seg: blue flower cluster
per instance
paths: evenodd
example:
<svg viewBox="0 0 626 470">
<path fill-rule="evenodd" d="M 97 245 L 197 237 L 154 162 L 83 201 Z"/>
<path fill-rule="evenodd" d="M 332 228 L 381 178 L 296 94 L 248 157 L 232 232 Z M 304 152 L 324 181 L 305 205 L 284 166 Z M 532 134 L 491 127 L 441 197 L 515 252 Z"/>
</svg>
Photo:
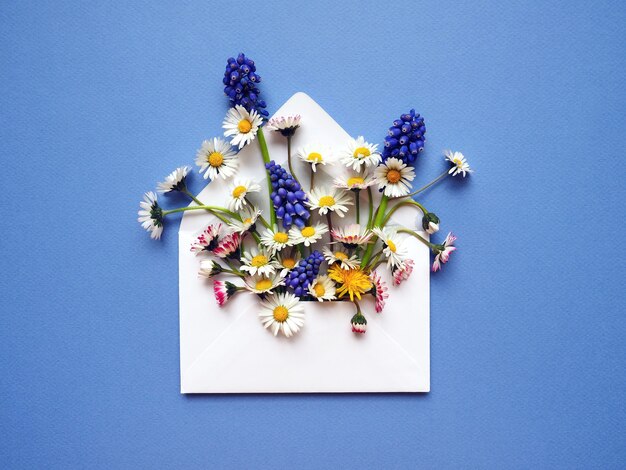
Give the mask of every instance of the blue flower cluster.
<svg viewBox="0 0 626 470">
<path fill-rule="evenodd" d="M 323 255 L 315 249 L 307 258 L 300 260 L 297 266 L 290 271 L 285 284 L 294 291 L 294 295 L 298 297 L 304 297 L 308 295 L 308 287 L 315 279 L 319 272 L 320 265 L 324 260 Z"/>
<path fill-rule="evenodd" d="M 385 138 L 383 154 L 382 153 L 383 160 L 393 157 L 400 159 L 405 163 L 410 164 L 414 162 L 418 154 L 423 150 L 426 130 L 423 117 L 415 113 L 415 109 L 411 109 L 410 113 L 401 115 L 400 119 L 393 121 L 393 125 L 389 129 L 388 134 Z"/>
<path fill-rule="evenodd" d="M 255 73 L 256 69 L 254 61 L 248 58 L 241 52 L 236 59 L 232 57 L 228 59 L 223 80 L 225 86 L 224 91 L 229 98 L 233 106 L 237 105 L 241 105 L 249 111 L 254 109 L 260 114 L 267 117 L 269 113 L 265 110 L 266 104 L 264 100 L 259 99 L 260 91 L 256 85 L 261 82 L 261 77 Z"/>
<path fill-rule="evenodd" d="M 306 194 L 302 189 L 299 183 L 284 169 L 272 160 L 265 165 L 270 174 L 270 179 L 273 190 L 271 194 L 271 198 L 275 209 L 277 218 L 282 219 L 282 224 L 285 229 L 289 229 L 294 224 L 301 229 L 305 227 L 307 221 L 310 217 L 310 212 L 306 209 L 304 204 L 307 200 Z"/>
</svg>

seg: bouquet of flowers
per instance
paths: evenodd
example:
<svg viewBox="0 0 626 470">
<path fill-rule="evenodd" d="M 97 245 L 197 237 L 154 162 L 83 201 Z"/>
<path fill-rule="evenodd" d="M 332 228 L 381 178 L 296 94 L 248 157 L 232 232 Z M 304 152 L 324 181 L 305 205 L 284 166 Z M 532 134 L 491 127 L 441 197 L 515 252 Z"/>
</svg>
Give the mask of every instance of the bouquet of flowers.
<svg viewBox="0 0 626 470">
<path fill-rule="evenodd" d="M 259 77 L 254 61 L 242 54 L 228 59 L 223 80 L 225 93 L 231 105 L 223 122 L 224 136 L 205 140 L 197 152 L 195 162 L 204 178 L 230 180 L 229 197 L 223 206 L 205 204 L 189 191 L 186 182 L 191 170 L 188 166 L 179 167 L 158 184 L 157 191 L 163 193 L 181 192 L 196 204 L 166 210 L 161 207 L 154 192 L 146 193 L 140 207 L 138 220 L 154 239 L 160 239 L 167 215 L 187 211 L 206 211 L 221 221 L 209 225 L 196 236 L 190 248 L 199 258 L 198 275 L 212 280 L 216 301 L 220 307 L 237 294 L 246 292 L 258 296 L 260 322 L 274 334 L 295 335 L 305 323 L 305 301 L 331 302 L 344 301 L 353 303 L 355 312 L 350 321 L 353 333 L 365 333 L 368 324 L 360 303 L 371 297 L 376 313 L 382 313 L 390 291 L 377 270 L 388 269 L 396 286 L 410 277 L 414 266 L 405 246 L 406 237 L 413 237 L 430 248 L 433 256 L 432 272 L 439 271 L 456 249 L 454 235 L 450 232 L 441 243 L 433 243 L 416 231 L 417 227 L 431 236 L 439 230 L 440 219 L 415 200 L 415 196 L 448 176 L 466 175 L 472 172 L 462 152 L 445 151 L 445 159 L 450 166 L 433 181 L 416 190 L 412 185 L 415 175 L 413 164 L 424 148 L 426 131 L 424 118 L 412 109 L 393 121 L 387 132 L 382 149 L 360 136 L 345 143 L 344 148 L 331 148 L 313 141 L 292 152 L 292 138 L 301 126 L 306 126 L 299 115 L 281 116 L 269 119 L 265 101 L 260 98 Z M 256 181 L 238 176 L 238 151 L 256 140 L 267 172 Z M 263 130 L 279 133 L 286 141 L 287 169 L 271 160 Z M 402 206 L 419 210 L 416 227 L 392 226 L 389 219 Z M 340 170 L 331 185 L 315 185 L 315 176 L 320 169 L 333 166 Z M 262 184 L 266 185 L 270 208 L 266 215 L 254 200 L 263 196 Z M 367 218 L 361 219 L 361 191 L 368 196 Z M 306 189 L 297 177 L 304 171 L 310 173 L 310 184 Z M 354 220 L 349 220 L 349 206 L 354 206 Z M 372 192 L 376 190 L 382 193 L 378 204 Z"/>
</svg>

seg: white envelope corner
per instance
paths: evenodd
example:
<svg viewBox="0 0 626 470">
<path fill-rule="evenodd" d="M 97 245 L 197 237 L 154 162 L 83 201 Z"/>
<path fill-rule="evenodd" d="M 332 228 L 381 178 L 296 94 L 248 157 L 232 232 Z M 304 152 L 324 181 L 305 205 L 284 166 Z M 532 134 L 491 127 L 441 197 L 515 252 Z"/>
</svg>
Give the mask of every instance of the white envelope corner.
<svg viewBox="0 0 626 470">
<path fill-rule="evenodd" d="M 238 294 L 221 309 L 214 299 L 211 282 L 197 276 L 199 259 L 190 251 L 190 244 L 196 234 L 215 220 L 211 215 L 196 210 L 184 213 L 179 233 L 180 357 L 181 379 L 181 393 L 290 393 L 327 392 L 428 392 L 430 388 L 429 281 L 429 249 L 410 236 L 406 241 L 415 264 L 412 276 L 399 286 L 394 286 L 387 270 L 382 268 L 378 270 L 388 284 L 390 296 L 382 314 L 376 314 L 371 296 L 361 303 L 368 322 L 367 334 L 358 335 L 351 332 L 350 319 L 354 312 L 352 304 L 306 302 L 304 328 L 292 338 L 275 337 L 263 327 L 258 317 L 258 297 L 247 294 Z M 302 124 L 292 141 L 293 150 L 306 143 L 319 142 L 340 149 L 350 137 L 317 103 L 304 93 L 296 93 L 276 112 L 276 116 L 298 114 L 302 115 Z M 256 141 L 239 152 L 241 176 L 261 181 L 264 175 L 263 163 Z M 202 202 L 223 205 L 226 200 L 228 183 L 217 180 L 207 185 L 198 197 Z M 271 158 L 281 165 L 286 162 L 286 143 L 283 137 L 274 133 L 265 133 Z M 394 214 L 394 221 L 415 228 L 416 212 L 403 207 Z M 308 184 L 308 173 L 299 161 L 294 163 L 304 185 Z M 261 192 L 254 200 L 267 213 L 267 195 Z M 318 172 L 319 182 L 332 177 L 328 173 Z M 367 211 L 367 199 L 359 205 Z"/>
</svg>

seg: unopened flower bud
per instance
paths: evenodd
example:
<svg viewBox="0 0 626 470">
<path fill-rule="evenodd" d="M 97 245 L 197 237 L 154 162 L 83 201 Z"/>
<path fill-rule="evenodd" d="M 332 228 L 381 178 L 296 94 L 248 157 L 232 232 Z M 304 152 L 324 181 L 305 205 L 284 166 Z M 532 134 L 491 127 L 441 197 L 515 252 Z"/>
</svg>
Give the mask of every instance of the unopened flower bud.
<svg viewBox="0 0 626 470">
<path fill-rule="evenodd" d="M 367 321 L 365 317 L 358 311 L 351 319 L 352 331 L 356 333 L 360 333 L 362 334 L 366 332 L 367 325 Z"/>
<path fill-rule="evenodd" d="M 439 228 L 440 219 L 433 213 L 429 212 L 423 215 L 422 222 L 422 228 L 429 234 L 433 234 L 437 232 Z"/>
</svg>

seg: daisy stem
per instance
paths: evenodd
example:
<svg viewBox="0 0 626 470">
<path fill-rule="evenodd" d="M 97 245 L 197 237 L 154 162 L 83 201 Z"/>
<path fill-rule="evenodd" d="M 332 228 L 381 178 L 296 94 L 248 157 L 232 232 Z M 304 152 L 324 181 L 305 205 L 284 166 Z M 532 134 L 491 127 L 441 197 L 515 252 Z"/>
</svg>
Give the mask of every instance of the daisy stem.
<svg viewBox="0 0 626 470">
<path fill-rule="evenodd" d="M 444 178 L 449 175 L 448 170 L 446 170 L 446 171 L 429 183 L 421 188 L 413 192 L 409 193 L 406 197 L 411 197 L 416 195 L 424 191 L 438 182 Z"/>
<path fill-rule="evenodd" d="M 241 273 L 243 272 L 227 269 L 222 268 L 222 272 L 234 275 L 242 278 L 245 277 L 245 274 Z"/>
<path fill-rule="evenodd" d="M 311 166 L 311 173 L 310 186 L 310 190 L 312 190 L 314 186 L 315 176 L 315 171 L 313 170 L 313 166 Z"/>
<path fill-rule="evenodd" d="M 360 222 L 360 190 L 358 191 L 354 191 L 355 197 L 355 205 L 356 219 L 356 223 L 359 224 Z"/>
<path fill-rule="evenodd" d="M 215 206 L 209 206 L 202 205 L 198 206 L 191 206 L 168 210 L 163 211 L 163 216 L 173 213 L 182 212 L 192 210 L 205 210 L 209 212 L 214 215 L 225 223 L 229 223 L 229 220 L 222 216 L 217 212 L 222 212 L 232 216 L 233 217 L 237 217 L 237 215 L 223 208 Z"/>
<path fill-rule="evenodd" d="M 371 228 L 371 225 L 373 221 L 373 198 L 372 194 L 371 187 L 368 186 L 367 190 L 368 192 L 368 200 L 369 198 L 368 207 L 368 218 L 367 229 Z"/>
<path fill-rule="evenodd" d="M 397 204 L 388 212 L 382 223 L 383 228 L 389 221 L 389 220 L 395 211 L 401 207 L 404 206 L 410 205 L 418 207 L 424 215 L 428 213 L 428 210 L 421 204 L 411 199 L 408 199 Z"/>
<path fill-rule="evenodd" d="M 273 202 L 271 198 L 271 194 L 273 190 L 270 178 L 269 172 L 266 168 L 266 177 L 268 188 L 268 193 L 270 216 L 270 222 L 273 228 L 276 224 L 276 217 Z M 269 152 L 262 128 L 259 128 L 257 134 L 258 140 L 264 163 L 266 164 L 270 162 Z"/>
<path fill-rule="evenodd" d="M 431 243 L 415 232 L 409 229 L 406 229 L 402 228 L 397 230 L 398 233 L 406 233 L 414 237 L 432 249 L 435 245 Z"/>
<path fill-rule="evenodd" d="M 266 228 L 270 229 L 270 226 L 264 217 L 260 214 L 259 214 L 258 218 Z M 245 198 L 244 198 L 247 203 L 250 204 L 251 207 L 255 207 L 250 201 L 247 197 Z"/>
<path fill-rule="evenodd" d="M 254 231 L 251 231 L 249 232 L 255 240 L 258 246 L 259 245 L 261 244 L 261 240 L 258 234 Z"/>
<path fill-rule="evenodd" d="M 373 228 L 380 227 L 383 221 L 387 206 L 389 198 L 387 195 L 383 194 L 375 219 L 372 225 Z M 372 243 L 368 244 L 365 254 L 361 263 L 361 267 L 364 268 L 368 263 L 371 258 L 375 245 L 375 241 Z"/>
<path fill-rule="evenodd" d="M 287 141 L 288 163 L 289 170 L 294 180 L 302 187 L 302 186 L 295 173 L 292 166 L 291 155 L 291 142 L 292 136 L 287 136 Z"/>
<path fill-rule="evenodd" d="M 186 186 L 182 188 L 181 191 L 189 197 L 200 206 L 204 205 L 201 201 L 197 199 L 195 195 L 189 191 L 187 187 Z"/>
<path fill-rule="evenodd" d="M 243 273 L 234 266 L 232 265 L 231 261 L 226 258 L 224 258 L 224 262 L 231 268 L 232 272 L 236 273 L 238 275 L 242 274 L 242 278 L 244 276 Z"/>
<path fill-rule="evenodd" d="M 374 265 L 376 263 L 383 252 L 383 249 L 381 249 L 373 255 L 372 256 L 371 258 L 372 260 L 371 264 Z M 370 269 L 373 270 L 373 268 Z"/>
<path fill-rule="evenodd" d="M 305 258 L 305 253 L 304 246 L 302 244 L 298 244 L 297 247 L 298 250 L 302 258 Z"/>
</svg>

